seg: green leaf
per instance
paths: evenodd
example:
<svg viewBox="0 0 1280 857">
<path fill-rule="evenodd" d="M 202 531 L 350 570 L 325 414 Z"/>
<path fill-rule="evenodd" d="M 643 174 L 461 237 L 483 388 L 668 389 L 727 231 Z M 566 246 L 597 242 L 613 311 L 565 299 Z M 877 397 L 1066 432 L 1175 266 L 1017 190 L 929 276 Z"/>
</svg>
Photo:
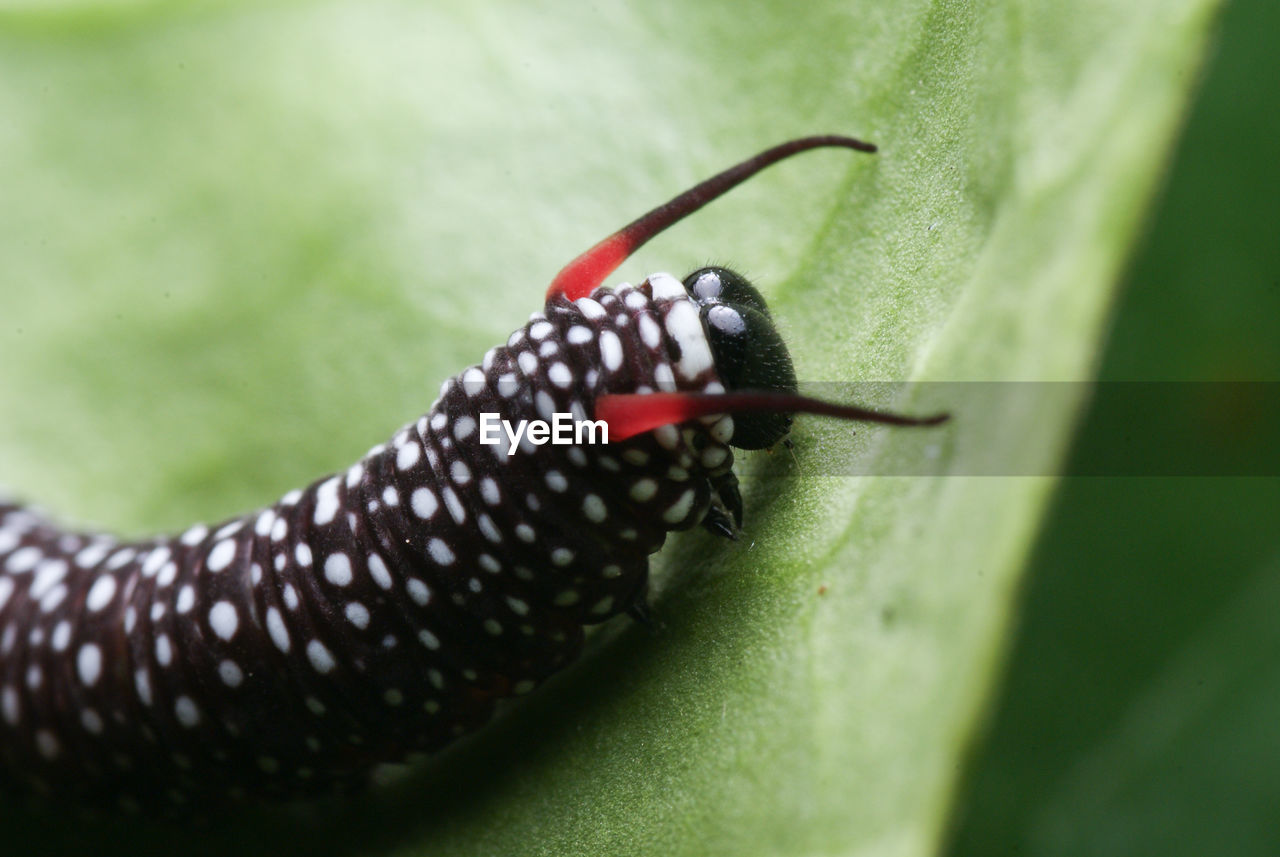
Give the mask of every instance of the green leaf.
<svg viewBox="0 0 1280 857">
<path fill-rule="evenodd" d="M 1280 736 L 1275 715 L 1280 689 L 1276 650 L 1280 475 L 1274 450 L 1280 415 L 1280 291 L 1276 282 L 1280 251 L 1273 229 L 1280 211 L 1280 121 L 1271 92 L 1254 84 L 1280 76 L 1273 35 L 1280 26 L 1280 7 L 1266 0 L 1242 0 L 1227 7 L 1213 61 L 1176 156 L 1164 198 L 1129 275 L 1099 376 L 1108 381 L 1160 381 L 1166 403 L 1135 420 L 1098 398 L 1086 415 L 1068 470 L 1118 473 L 1105 465 L 1112 450 L 1131 441 L 1183 472 L 1219 475 L 1197 477 L 1070 479 L 1061 484 L 1028 569 L 1020 624 L 1001 691 L 992 698 L 989 728 L 975 751 L 957 800 L 950 853 L 1088 856 L 1141 854 L 1259 856 L 1280 853 L 1275 807 L 1280 804 Z M 1191 419 L 1204 429 L 1194 447 L 1180 442 L 1176 426 Z"/>
<path fill-rule="evenodd" d="M 1094 4 L 824 3 L 603 5 L 553 15 L 516 2 L 485 6 L 332 3 L 81 6 L 0 12 L 0 155 L 8 204 L 0 209 L 5 308 L 0 336 L 0 473 L 23 495 L 74 518 L 139 533 L 249 509 L 355 458 L 427 406 L 439 384 L 521 323 L 560 264 L 608 231 L 711 172 L 782 138 L 821 131 L 855 133 L 882 145 L 875 158 L 827 151 L 775 169 L 645 248 L 621 273 L 626 279 L 721 259 L 746 268 L 769 298 L 805 381 L 1088 380 L 1112 290 L 1176 127 L 1215 3 L 1204 0 L 1141 0 Z M 585 660 L 474 739 L 455 746 L 401 783 L 358 800 L 247 814 L 203 835 L 207 853 L 453 853 L 926 854 L 937 848 L 968 737 L 990 693 L 1019 578 L 1053 479 L 966 476 L 974 452 L 1002 448 L 1032 473 L 1053 473 L 1066 448 L 1079 397 L 1044 394 L 1019 412 L 983 411 L 923 394 L 875 403 L 905 409 L 954 408 L 954 422 L 934 432 L 859 429 L 803 420 L 791 456 L 745 455 L 748 538 L 732 546 L 695 533 L 674 539 L 657 562 L 656 630 L 612 622 L 593 638 Z M 188 829 L 135 823 L 113 837 L 120 853 L 190 844 Z M 867 460 L 907 463 L 937 452 L 945 477 L 851 477 Z M 69 840 L 97 834 L 12 815 L 18 834 Z"/>
</svg>

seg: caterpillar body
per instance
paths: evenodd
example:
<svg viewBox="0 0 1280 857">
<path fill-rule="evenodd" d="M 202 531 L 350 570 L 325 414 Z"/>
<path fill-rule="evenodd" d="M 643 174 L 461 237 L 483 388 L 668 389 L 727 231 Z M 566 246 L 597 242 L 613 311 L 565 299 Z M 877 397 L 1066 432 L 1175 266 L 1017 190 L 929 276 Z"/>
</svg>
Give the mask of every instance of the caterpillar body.
<svg viewBox="0 0 1280 857">
<path fill-rule="evenodd" d="M 554 278 L 544 308 L 479 363 L 445 382 L 431 409 L 346 470 L 291 492 L 270 508 L 165 538 L 131 541 L 65 531 L 30 509 L 0 503 L 0 781 L 13 790 L 133 809 L 161 802 L 179 808 L 238 797 L 306 795 L 364 777 L 375 764 L 438 748 L 486 723 L 499 699 L 526 693 L 577 657 L 586 626 L 625 612 L 644 618 L 649 555 L 661 548 L 667 533 L 699 525 L 732 538 L 743 522 L 732 448 L 767 448 L 783 440 L 797 411 L 905 425 L 934 425 L 946 417 L 910 418 L 800 397 L 788 354 L 755 287 L 725 268 L 703 268 L 682 280 L 656 273 L 637 286 L 601 287 L 602 280 L 643 242 L 765 167 L 798 152 L 827 145 L 874 152 L 874 146 L 846 137 L 820 135 L 777 145 L 679 195 L 588 250 Z M 485 413 L 509 422 L 552 420 L 557 413 L 600 422 L 609 442 L 560 445 L 499 433 L 494 443 L 479 443 Z"/>
</svg>

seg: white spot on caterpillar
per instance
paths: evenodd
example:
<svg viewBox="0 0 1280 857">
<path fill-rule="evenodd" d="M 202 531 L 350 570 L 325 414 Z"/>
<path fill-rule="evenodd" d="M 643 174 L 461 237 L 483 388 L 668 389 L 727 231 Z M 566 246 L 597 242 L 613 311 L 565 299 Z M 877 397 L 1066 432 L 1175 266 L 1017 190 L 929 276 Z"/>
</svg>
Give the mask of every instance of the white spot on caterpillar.
<svg viewBox="0 0 1280 857">
<path fill-rule="evenodd" d="M 333 522 L 339 507 L 339 478 L 335 476 L 327 480 L 318 487 L 316 494 L 316 502 L 313 522 L 317 525 L 325 525 Z"/>
<path fill-rule="evenodd" d="M 422 519 L 430 519 L 438 509 L 439 503 L 434 493 L 429 488 L 416 488 L 411 497 L 411 503 L 414 513 Z"/>
<path fill-rule="evenodd" d="M 641 339 L 645 346 L 652 350 L 657 350 L 661 344 L 662 339 L 661 330 L 655 320 L 649 315 L 640 316 L 639 324 L 638 322 Z"/>
<path fill-rule="evenodd" d="M 645 477 L 636 481 L 632 486 L 629 492 L 629 496 L 634 500 L 638 502 L 646 502 L 651 499 L 656 495 L 658 488 L 656 481 L 651 478 Z"/>
<path fill-rule="evenodd" d="M 623 360 L 623 349 L 619 338 L 612 330 L 606 330 L 599 336 L 599 344 L 602 362 L 606 369 L 611 372 L 616 371 L 621 367 Z"/>
<path fill-rule="evenodd" d="M 324 567 L 324 573 L 327 580 L 335 586 L 344 587 L 352 583 L 353 575 L 350 561 L 345 553 L 339 552 L 326 557 Z"/>
<path fill-rule="evenodd" d="M 92 612 L 98 612 L 108 606 L 113 598 L 117 589 L 115 578 L 109 575 L 103 575 L 98 578 L 90 589 L 85 602 L 86 608 Z"/>
<path fill-rule="evenodd" d="M 473 398 L 484 390 L 486 379 L 483 371 L 476 367 L 469 367 L 460 378 L 465 394 Z"/>
<path fill-rule="evenodd" d="M 176 611 L 181 614 L 185 614 L 191 610 L 195 602 L 195 593 L 192 585 L 184 585 L 179 592 L 175 606 Z"/>
<path fill-rule="evenodd" d="M 188 730 L 197 726 L 201 720 L 199 710 L 195 703 L 190 697 L 184 695 L 177 698 L 174 705 L 174 713 L 179 723 Z"/>
<path fill-rule="evenodd" d="M 704 371 L 713 368 L 713 359 L 698 312 L 693 303 L 686 300 L 677 303 L 671 307 L 664 320 L 668 332 L 680 347 L 681 354 L 677 369 L 683 378 L 691 380 Z"/>
<path fill-rule="evenodd" d="M 66 597 L 68 591 L 66 585 L 62 584 L 57 584 L 40 602 L 40 610 L 45 613 L 50 613 L 57 608 Z"/>
<path fill-rule="evenodd" d="M 349 622 L 357 628 L 364 631 L 368 626 L 370 622 L 370 614 L 367 608 L 359 602 L 349 602 L 344 609 L 344 613 Z"/>
<path fill-rule="evenodd" d="M 411 469 L 419 460 L 421 455 L 420 446 L 415 442 L 400 447 L 397 453 L 396 460 L 396 465 L 399 470 L 404 471 Z"/>
<path fill-rule="evenodd" d="M 77 672 L 81 682 L 86 686 L 93 686 L 98 680 L 101 674 L 102 658 L 101 649 L 95 644 L 89 643 L 82 646 L 77 653 Z"/>
<path fill-rule="evenodd" d="M 168 547 L 160 546 L 150 552 L 141 567 L 141 572 L 144 577 L 153 577 L 171 557 L 171 552 Z"/>
<path fill-rule="evenodd" d="M 691 510 L 695 497 L 693 489 L 687 489 L 663 514 L 663 520 L 668 523 L 677 523 L 683 521 L 688 515 Z"/>
<path fill-rule="evenodd" d="M 234 688 L 239 687 L 243 680 L 243 673 L 238 664 L 231 660 L 224 660 L 220 662 L 218 669 L 220 678 L 227 687 Z"/>
<path fill-rule="evenodd" d="M 539 390 L 535 395 L 535 406 L 540 416 L 545 420 L 549 422 L 553 422 L 557 409 L 555 401 L 545 390 Z M 527 447 L 525 452 L 532 452 L 533 448 L 532 443 Z M 522 448 L 525 448 L 525 438 L 521 438 L 521 442 Z"/>
<path fill-rule="evenodd" d="M 559 471 L 553 470 L 549 470 L 545 475 L 544 479 L 548 487 L 554 492 L 561 493 L 567 490 L 568 486 L 568 481 Z"/>
<path fill-rule="evenodd" d="M 368 558 L 368 568 L 371 576 L 375 583 L 381 588 L 385 590 L 390 590 L 392 586 L 392 578 L 384 562 L 380 556 L 376 554 L 370 554 Z"/>
<path fill-rule="evenodd" d="M 501 492 L 496 482 L 490 477 L 486 476 L 480 480 L 480 489 L 482 498 L 488 505 L 495 506 L 499 505 L 501 501 Z"/>
<path fill-rule="evenodd" d="M 552 384 L 563 389 L 568 389 L 572 384 L 573 380 L 573 376 L 567 365 L 557 361 L 550 366 L 547 373 L 548 377 Z"/>
<path fill-rule="evenodd" d="M 441 565 L 452 565 L 457 556 L 453 556 L 453 551 L 449 550 L 449 546 L 444 544 L 444 541 L 439 539 L 433 539 L 426 544 L 426 553 L 430 554 L 432 559 L 437 563 Z"/>
<path fill-rule="evenodd" d="M 160 634 L 156 639 L 155 644 L 155 656 L 158 663 L 162 666 L 166 667 L 170 665 L 172 660 L 172 648 L 170 640 L 168 636 L 164 634 Z"/>
<path fill-rule="evenodd" d="M 59 754 L 61 749 L 58 740 L 52 732 L 46 729 L 38 729 L 35 734 L 35 738 L 38 751 L 45 759 L 52 760 L 56 758 Z"/>
<path fill-rule="evenodd" d="M 202 524 L 197 524 L 185 531 L 180 538 L 180 542 L 184 545 L 189 547 L 193 547 L 199 544 L 208 534 L 208 528 Z"/>
<path fill-rule="evenodd" d="M 362 463 L 357 462 L 349 468 L 346 474 L 346 485 L 348 489 L 355 489 L 359 484 L 363 476 L 364 469 Z"/>
<path fill-rule="evenodd" d="M 101 718 L 95 710 L 87 708 L 81 712 L 81 724 L 86 731 L 92 734 L 101 734 L 104 728 L 104 724 Z"/>
<path fill-rule="evenodd" d="M 678 448 L 680 440 L 680 434 L 675 425 L 664 425 L 654 430 L 652 435 L 659 445 L 665 449 L 673 451 Z"/>
<path fill-rule="evenodd" d="M 243 526 L 245 520 L 241 519 L 227 523 L 214 534 L 214 539 L 218 540 L 226 538 L 239 531 Z"/>
<path fill-rule="evenodd" d="M 236 607 L 229 601 L 222 600 L 216 603 L 209 611 L 209 625 L 219 638 L 228 641 L 233 638 L 238 628 L 239 621 Z"/>
<path fill-rule="evenodd" d="M 6 570 L 12 573 L 24 573 L 31 570 L 43 556 L 42 551 L 34 546 L 27 546 L 16 551 L 8 557 L 5 566 Z"/>
<path fill-rule="evenodd" d="M 464 523 L 466 519 L 465 509 L 455 492 L 451 488 L 445 487 L 442 493 L 445 503 L 450 515 L 456 523 L 460 525 Z"/>
<path fill-rule="evenodd" d="M 665 392 L 676 392 L 678 388 L 671 366 L 667 363 L 660 363 L 653 368 L 653 377 L 659 390 Z"/>
<path fill-rule="evenodd" d="M 606 317 L 607 313 L 603 307 L 596 301 L 588 297 L 584 297 L 578 299 L 574 302 L 584 317 L 591 320 L 597 320 Z"/>
<path fill-rule="evenodd" d="M 111 546 L 109 542 L 97 542 L 83 549 L 75 556 L 74 561 L 76 565 L 86 569 L 96 566 L 106 555 L 109 551 Z"/>
<path fill-rule="evenodd" d="M 567 341 L 571 344 L 580 345 L 590 342 L 593 337 L 593 333 L 590 328 L 580 325 L 574 325 L 568 331 L 566 337 Z"/>
<path fill-rule="evenodd" d="M 431 594 L 430 590 L 424 582 L 416 578 L 410 578 L 406 584 L 406 590 L 414 602 L 420 606 L 425 606 L 429 604 L 431 599 Z"/>
<path fill-rule="evenodd" d="M 173 583 L 176 579 L 178 571 L 177 563 L 169 560 L 161 569 L 157 575 L 156 582 L 157 587 L 162 588 L 167 587 Z"/>
<path fill-rule="evenodd" d="M 311 567 L 313 560 L 313 556 L 310 547 L 307 543 L 303 542 L 296 545 L 295 550 L 295 558 L 299 565 L 303 567 Z"/>
<path fill-rule="evenodd" d="M 720 466 L 726 460 L 729 451 L 725 446 L 710 446 L 701 453 L 700 462 L 703 467 L 710 470 Z"/>
<path fill-rule="evenodd" d="M 319 640 L 312 639 L 307 645 L 306 653 L 313 668 L 320 674 L 327 674 L 335 668 L 335 662 L 331 653 Z"/>
<path fill-rule="evenodd" d="M 453 434 L 457 441 L 464 441 L 472 435 L 476 429 L 476 422 L 474 418 L 464 415 L 456 419 L 453 424 Z"/>
<path fill-rule="evenodd" d="M 53 631 L 51 638 L 51 645 L 54 651 L 59 652 L 65 651 L 69 646 L 72 631 L 70 622 L 64 619 L 58 622 Z"/>
<path fill-rule="evenodd" d="M 148 674 L 144 668 L 140 668 L 134 673 L 135 687 L 139 700 L 146 706 L 152 706 L 152 699 L 151 688 Z"/>
<path fill-rule="evenodd" d="M 269 634 L 273 642 L 280 651 L 287 654 L 290 649 L 290 640 L 288 632 L 280 612 L 274 606 L 267 609 L 266 619 Z"/>
<path fill-rule="evenodd" d="M 439 649 L 440 645 L 439 639 L 429 630 L 423 629 L 418 632 L 419 641 L 427 648 L 431 650 L 435 650 Z"/>
<path fill-rule="evenodd" d="M 583 512 L 587 519 L 595 523 L 603 522 L 607 516 L 607 510 L 602 498 L 595 494 L 587 494 L 584 498 L 582 506 Z"/>
<path fill-rule="evenodd" d="M 207 556 L 206 568 L 211 571 L 218 572 L 228 567 L 235 556 L 236 550 L 235 541 L 225 540 L 216 543 Z"/>
<path fill-rule="evenodd" d="M 651 275 L 646 279 L 651 288 L 652 297 L 654 301 L 666 299 L 688 299 L 688 294 L 681 282 L 668 273 L 658 272 Z"/>
<path fill-rule="evenodd" d="M 44 559 L 36 565 L 34 575 L 28 591 L 28 598 L 38 600 L 55 585 L 64 579 L 69 568 L 68 563 L 63 559 Z M 7 577 L 2 579 L 8 581 L 11 589 L 13 583 L 12 578 Z M 0 599 L 0 604 L 4 603 Z"/>
<path fill-rule="evenodd" d="M 501 533 L 489 515 L 482 513 L 477 517 L 477 524 L 483 536 L 492 543 L 496 544 L 502 541 Z"/>
</svg>

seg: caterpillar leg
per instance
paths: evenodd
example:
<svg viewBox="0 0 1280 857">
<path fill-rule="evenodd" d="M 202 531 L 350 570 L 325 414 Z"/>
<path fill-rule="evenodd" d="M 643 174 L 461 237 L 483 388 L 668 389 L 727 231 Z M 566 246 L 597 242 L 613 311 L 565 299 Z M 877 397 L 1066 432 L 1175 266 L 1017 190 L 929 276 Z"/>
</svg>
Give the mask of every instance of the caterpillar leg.
<svg viewBox="0 0 1280 857">
<path fill-rule="evenodd" d="M 649 586 L 649 576 L 647 570 L 642 580 L 635 590 L 625 611 L 628 616 L 635 622 L 648 628 L 653 628 L 653 614 L 648 600 Z"/>
<path fill-rule="evenodd" d="M 738 536 L 733 519 L 728 512 L 718 506 L 713 505 L 708 511 L 702 522 L 703 528 L 716 535 L 736 541 Z"/>
<path fill-rule="evenodd" d="M 737 476 L 731 469 L 722 474 L 711 477 L 710 481 L 714 494 L 712 506 L 703 525 L 713 532 L 724 535 L 719 526 L 725 518 L 731 518 L 733 526 L 728 537 L 736 539 L 736 532 L 742 528 L 743 518 L 743 504 Z"/>
</svg>

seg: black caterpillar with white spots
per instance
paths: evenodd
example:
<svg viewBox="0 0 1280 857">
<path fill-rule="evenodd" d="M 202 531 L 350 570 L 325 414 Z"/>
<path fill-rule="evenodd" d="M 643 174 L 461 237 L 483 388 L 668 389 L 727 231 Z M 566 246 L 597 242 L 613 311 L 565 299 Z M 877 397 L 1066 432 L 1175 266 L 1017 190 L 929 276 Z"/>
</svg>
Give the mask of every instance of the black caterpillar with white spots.
<svg viewBox="0 0 1280 857">
<path fill-rule="evenodd" d="M 526 693 L 577 657 L 585 627 L 625 611 L 643 619 L 649 555 L 661 548 L 668 532 L 698 525 L 733 537 L 743 517 L 730 447 L 766 448 L 782 440 L 798 410 L 905 425 L 936 424 L 798 397 L 792 364 L 758 291 L 722 267 L 695 271 L 684 282 L 656 273 L 638 287 L 598 285 L 638 245 L 771 163 L 818 146 L 875 147 L 844 137 L 810 137 L 776 146 L 680 195 L 602 242 L 565 268 L 550 287 L 545 308 L 476 366 L 445 382 L 431 410 L 345 471 L 291 492 L 270 508 L 170 538 L 123 542 L 104 535 L 69 533 L 23 507 L 0 504 L 0 782 L 14 790 L 132 808 L 160 802 L 178 807 L 236 796 L 309 794 L 363 778 L 375 764 L 438 748 L 487 722 L 500 698 Z M 513 450 L 504 431 L 492 445 L 479 442 L 486 412 L 514 424 L 567 414 L 608 425 L 609 443 L 535 444 L 526 434 Z"/>
</svg>

